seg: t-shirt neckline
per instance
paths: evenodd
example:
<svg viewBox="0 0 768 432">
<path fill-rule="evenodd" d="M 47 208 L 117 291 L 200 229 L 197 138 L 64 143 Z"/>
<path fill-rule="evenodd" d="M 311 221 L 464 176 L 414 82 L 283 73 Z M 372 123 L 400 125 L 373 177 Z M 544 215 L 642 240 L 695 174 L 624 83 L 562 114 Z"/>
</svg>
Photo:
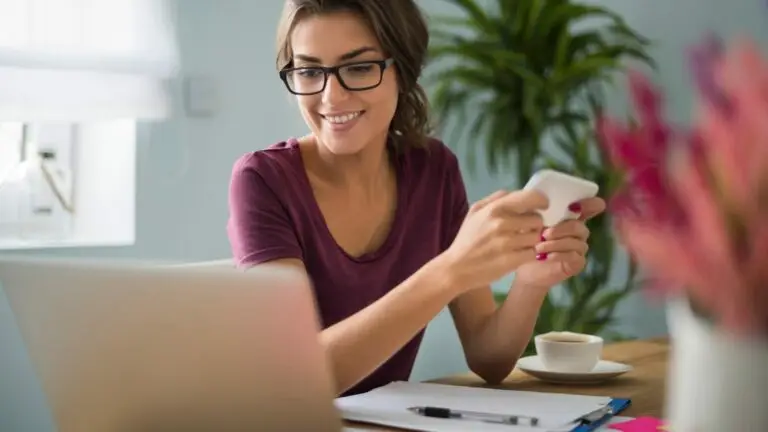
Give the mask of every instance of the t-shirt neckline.
<svg viewBox="0 0 768 432">
<path fill-rule="evenodd" d="M 386 238 L 382 244 L 375 250 L 359 256 L 352 256 L 338 244 L 329 229 L 315 196 L 305 168 L 298 138 L 292 137 L 287 142 L 291 150 L 296 153 L 297 168 L 300 172 L 299 176 L 305 197 L 312 202 L 309 206 L 312 218 L 316 220 L 323 228 L 321 234 L 325 240 L 334 244 L 336 249 L 344 256 L 351 261 L 361 263 L 374 261 L 384 256 L 391 250 L 398 238 L 406 204 L 404 157 L 400 155 L 394 157 L 395 164 L 397 191 L 395 214 Z"/>
</svg>

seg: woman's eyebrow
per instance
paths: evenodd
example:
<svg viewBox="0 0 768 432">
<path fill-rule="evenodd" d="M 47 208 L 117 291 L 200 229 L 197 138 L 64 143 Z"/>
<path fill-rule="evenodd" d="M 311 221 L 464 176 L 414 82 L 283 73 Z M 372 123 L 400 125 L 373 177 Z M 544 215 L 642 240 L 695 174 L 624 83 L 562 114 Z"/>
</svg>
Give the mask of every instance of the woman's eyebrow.
<svg viewBox="0 0 768 432">
<path fill-rule="evenodd" d="M 344 61 L 353 59 L 365 53 L 370 52 L 374 52 L 379 51 L 373 47 L 367 46 L 363 46 L 365 47 L 358 48 L 341 55 L 338 60 L 340 61 Z M 311 63 L 315 63 L 319 64 L 323 63 L 320 58 L 304 54 L 295 54 L 294 57 L 296 60 L 300 60 L 304 62 Z"/>
</svg>

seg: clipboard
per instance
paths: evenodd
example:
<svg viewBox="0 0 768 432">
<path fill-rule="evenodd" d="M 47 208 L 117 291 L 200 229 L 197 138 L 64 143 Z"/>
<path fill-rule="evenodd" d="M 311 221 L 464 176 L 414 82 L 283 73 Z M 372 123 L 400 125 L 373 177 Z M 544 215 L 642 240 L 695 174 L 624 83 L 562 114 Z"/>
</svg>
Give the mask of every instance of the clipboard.
<svg viewBox="0 0 768 432">
<path fill-rule="evenodd" d="M 467 387 L 440 384 L 409 382 L 394 382 L 365 393 L 337 398 L 335 402 L 344 419 L 354 422 L 428 432 L 464 432 L 469 429 L 486 432 L 536 432 L 548 429 L 572 432 L 592 432 L 607 423 L 630 405 L 630 400 L 605 396 L 597 396 Z M 500 417 L 518 420 L 513 422 L 485 421 L 469 417 L 462 420 L 464 414 Z M 434 412 L 429 415 L 412 412 L 414 408 L 447 411 L 452 415 L 447 416 Z"/>
<path fill-rule="evenodd" d="M 570 431 L 572 432 L 592 432 L 598 429 L 610 421 L 611 419 L 625 410 L 631 405 L 631 399 L 614 398 L 606 406 L 604 411 L 599 410 L 579 419 L 580 424 Z M 597 413 L 597 415 L 591 415 Z"/>
</svg>

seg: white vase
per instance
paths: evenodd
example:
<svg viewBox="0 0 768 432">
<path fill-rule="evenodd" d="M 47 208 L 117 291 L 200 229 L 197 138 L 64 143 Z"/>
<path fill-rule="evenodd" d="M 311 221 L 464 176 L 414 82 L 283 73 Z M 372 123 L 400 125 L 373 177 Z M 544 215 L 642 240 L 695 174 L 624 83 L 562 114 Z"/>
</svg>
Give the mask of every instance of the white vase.
<svg viewBox="0 0 768 432">
<path fill-rule="evenodd" d="M 768 432 L 768 338 L 738 338 L 713 328 L 710 324 L 694 314 L 685 300 L 675 300 L 668 304 L 667 316 L 671 341 L 671 351 L 666 394 L 666 409 L 665 416 L 669 422 L 671 432 Z"/>
</svg>

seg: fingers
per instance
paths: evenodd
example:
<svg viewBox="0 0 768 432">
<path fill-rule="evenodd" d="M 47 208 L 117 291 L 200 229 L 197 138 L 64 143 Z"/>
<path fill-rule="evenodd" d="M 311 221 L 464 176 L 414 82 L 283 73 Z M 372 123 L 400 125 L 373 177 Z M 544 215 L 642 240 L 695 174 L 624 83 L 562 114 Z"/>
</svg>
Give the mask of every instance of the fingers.
<svg viewBox="0 0 768 432">
<path fill-rule="evenodd" d="M 588 244 L 580 239 L 570 237 L 559 239 L 560 240 L 549 240 L 538 243 L 535 247 L 537 254 L 545 254 L 548 258 L 551 254 L 562 253 L 575 253 L 583 257 L 588 251 Z"/>
<path fill-rule="evenodd" d="M 542 241 L 536 246 L 536 250 L 539 257 L 549 259 L 551 254 L 570 253 L 574 253 L 582 257 L 586 255 L 589 249 L 587 242 L 590 233 L 584 222 L 577 220 L 570 220 L 547 229 L 542 234 Z"/>
<path fill-rule="evenodd" d="M 584 256 L 574 252 L 565 252 L 563 253 L 554 253 L 547 257 L 547 262 L 552 263 L 556 263 L 560 268 L 560 272 L 567 278 L 572 277 L 580 273 L 586 267 L 586 260 Z"/>
<path fill-rule="evenodd" d="M 501 241 L 499 246 L 500 252 L 515 250 L 529 249 L 533 250 L 541 241 L 538 232 L 531 232 L 527 233 L 517 233 L 509 236 L 499 237 Z"/>
<path fill-rule="evenodd" d="M 535 246 L 540 240 L 538 233 L 528 233 L 525 234 L 496 235 L 487 240 L 482 259 L 485 263 L 497 266 L 505 272 L 509 272 L 513 271 L 522 265 L 536 260 L 536 255 Z"/>
<path fill-rule="evenodd" d="M 500 259 L 504 266 L 512 271 L 522 265 L 536 260 L 536 252 L 532 247 L 527 249 L 523 249 L 512 252 L 507 251 L 505 254 L 498 255 L 498 259 Z"/>
<path fill-rule="evenodd" d="M 474 203 L 471 207 L 470 212 L 475 212 L 480 210 L 485 207 L 489 204 L 508 194 L 508 192 L 504 190 L 499 190 L 488 196 Z"/>
<path fill-rule="evenodd" d="M 588 220 L 604 212 L 606 208 L 606 202 L 601 198 L 597 197 L 593 197 L 574 203 L 570 208 L 571 211 L 580 214 L 580 220 Z"/>
<path fill-rule="evenodd" d="M 493 204 L 493 210 L 500 213 L 528 214 L 540 210 L 548 209 L 549 203 L 548 197 L 540 192 L 535 190 L 522 190 L 508 193 L 504 196 L 497 199 Z"/>
<path fill-rule="evenodd" d="M 497 231 L 499 234 L 506 235 L 535 232 L 537 239 L 540 239 L 544 225 L 542 217 L 538 214 L 534 213 L 535 214 L 530 214 L 511 216 L 501 216 L 496 219 L 497 223 Z"/>
<path fill-rule="evenodd" d="M 547 240 L 555 240 L 568 237 L 573 237 L 585 241 L 589 238 L 590 232 L 584 222 L 580 220 L 569 220 L 547 229 L 542 232 L 542 237 Z"/>
</svg>

